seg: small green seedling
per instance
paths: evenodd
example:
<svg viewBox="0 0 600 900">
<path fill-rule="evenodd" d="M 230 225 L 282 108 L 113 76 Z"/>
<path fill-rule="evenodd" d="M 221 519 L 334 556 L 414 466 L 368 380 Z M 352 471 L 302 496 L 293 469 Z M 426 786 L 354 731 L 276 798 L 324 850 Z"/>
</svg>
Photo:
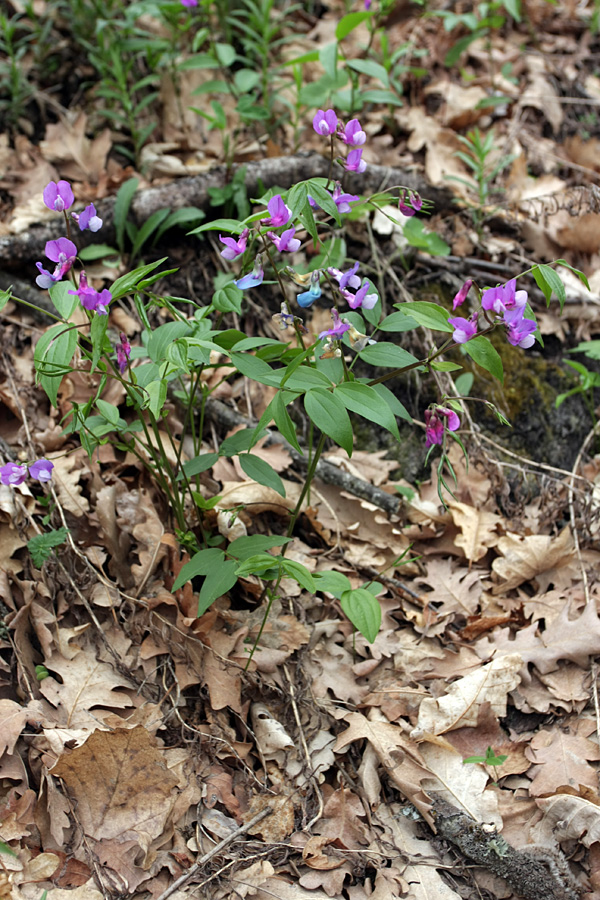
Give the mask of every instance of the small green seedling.
<svg viewBox="0 0 600 900">
<path fill-rule="evenodd" d="M 496 754 L 492 747 L 488 745 L 485 756 L 472 756 L 463 760 L 463 764 L 481 764 L 491 766 L 494 768 L 496 782 L 498 778 L 498 774 L 497 767 L 501 766 L 507 759 L 507 754 Z"/>
</svg>

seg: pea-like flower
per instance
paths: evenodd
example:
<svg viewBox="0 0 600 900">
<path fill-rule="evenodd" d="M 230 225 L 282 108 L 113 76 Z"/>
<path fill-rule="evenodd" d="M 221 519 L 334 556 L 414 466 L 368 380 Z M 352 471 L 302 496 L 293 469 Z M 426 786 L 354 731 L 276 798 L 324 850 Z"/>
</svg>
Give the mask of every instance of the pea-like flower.
<svg viewBox="0 0 600 900">
<path fill-rule="evenodd" d="M 249 229 L 245 228 L 241 233 L 237 241 L 231 237 L 224 237 L 219 234 L 219 240 L 226 245 L 220 254 L 224 259 L 232 260 L 244 253 L 247 247 L 247 242 L 249 234 Z"/>
<path fill-rule="evenodd" d="M 351 268 L 343 272 L 334 267 L 328 267 L 328 273 L 337 280 L 341 291 L 350 288 L 358 289 L 361 285 L 361 279 L 356 275 L 359 265 L 358 260 Z"/>
<path fill-rule="evenodd" d="M 331 315 L 333 323 L 333 327 L 327 330 L 322 331 L 318 336 L 319 340 L 325 338 L 329 338 L 338 340 L 342 338 L 343 334 L 350 330 L 350 323 L 345 320 L 340 319 L 337 309 L 333 308 L 331 311 Z"/>
<path fill-rule="evenodd" d="M 506 311 L 503 318 L 504 323 L 507 327 L 507 339 L 511 345 L 520 347 L 524 349 L 530 348 L 534 344 L 535 340 L 534 333 L 537 327 L 534 321 L 524 318 L 523 312 L 523 308 L 516 308 L 511 310 Z"/>
<path fill-rule="evenodd" d="M 74 243 L 66 238 L 59 238 L 59 239 L 48 241 L 45 246 L 45 254 L 52 262 L 56 263 L 55 271 L 51 273 L 44 269 L 41 262 L 37 262 L 36 265 L 40 274 L 36 277 L 36 282 L 39 287 L 43 289 L 48 289 L 54 283 L 60 281 L 63 277 L 71 268 L 75 260 L 77 253 L 77 249 Z"/>
<path fill-rule="evenodd" d="M 196 7 L 198 4 L 198 0 L 181 0 L 182 5 L 186 7 Z"/>
<path fill-rule="evenodd" d="M 448 319 L 449 324 L 453 326 L 454 330 L 453 334 L 453 338 L 456 343 L 462 344 L 467 342 L 477 334 L 477 312 L 469 319 L 462 317 L 456 317 Z"/>
<path fill-rule="evenodd" d="M 359 195 L 353 195 L 342 191 L 341 184 L 337 181 L 332 196 L 332 198 L 337 207 L 340 214 L 344 214 L 351 211 L 350 203 L 360 199 Z"/>
<path fill-rule="evenodd" d="M 233 283 L 241 290 L 245 290 L 256 287 L 262 283 L 264 279 L 264 271 L 261 254 L 258 254 L 255 259 L 253 270 Z"/>
<path fill-rule="evenodd" d="M 319 134 L 323 136 L 334 134 L 338 126 L 337 115 L 333 109 L 329 109 L 325 111 L 318 109 L 313 119 L 313 129 Z"/>
<path fill-rule="evenodd" d="M 43 483 L 51 481 L 52 476 L 52 471 L 54 467 L 53 463 L 45 458 L 41 458 L 33 463 L 29 467 L 29 475 L 34 479 Z"/>
<path fill-rule="evenodd" d="M 474 282 L 470 279 L 464 282 L 464 283 L 453 299 L 453 310 L 456 310 L 465 300 L 473 283 Z"/>
<path fill-rule="evenodd" d="M 80 275 L 79 286 L 77 290 L 69 290 L 69 294 L 78 296 L 83 307 L 90 312 L 95 312 L 100 315 L 108 315 L 108 306 L 112 300 L 112 294 L 107 288 L 99 292 L 88 284 L 86 275 L 83 270 Z"/>
<path fill-rule="evenodd" d="M 279 252 L 294 252 L 299 249 L 301 244 L 300 240 L 294 237 L 295 233 L 295 227 L 292 226 L 291 228 L 283 232 L 280 236 L 273 232 L 269 231 L 267 235 L 271 240 Z"/>
<path fill-rule="evenodd" d="M 289 326 L 293 328 L 294 324 L 295 316 L 290 312 L 286 302 L 285 301 L 281 303 L 280 312 L 272 316 L 272 320 L 277 323 L 278 327 L 282 330 L 286 330 Z M 299 318 L 297 321 L 300 322 Z"/>
<path fill-rule="evenodd" d="M 3 485 L 12 486 L 17 486 L 23 484 L 27 476 L 27 470 L 24 466 L 9 462 L 0 468 L 0 481 Z"/>
<path fill-rule="evenodd" d="M 370 338 L 366 335 L 359 332 L 355 327 L 351 325 L 347 333 L 351 347 L 355 352 L 360 353 L 366 346 L 376 344 L 376 340 Z"/>
<path fill-rule="evenodd" d="M 460 420 L 457 414 L 453 410 L 439 406 L 432 409 L 425 410 L 426 437 L 426 449 L 435 444 L 443 444 L 444 430 L 446 426 L 449 431 L 456 431 L 460 426 Z"/>
<path fill-rule="evenodd" d="M 88 229 L 92 232 L 98 232 L 102 226 L 103 221 L 97 214 L 94 204 L 90 203 L 81 214 L 71 213 L 72 217 L 78 225 L 81 231 Z"/>
<path fill-rule="evenodd" d="M 358 119 L 353 119 L 348 122 L 343 131 L 337 133 L 337 137 L 346 144 L 352 146 L 362 146 L 366 140 L 366 134 L 362 128 Z"/>
<path fill-rule="evenodd" d="M 407 217 L 414 216 L 416 212 L 421 210 L 423 202 L 421 197 L 417 192 L 410 190 L 408 192 L 408 198 L 404 189 L 403 189 L 400 195 L 398 207 L 401 214 Z M 408 205 L 405 201 L 407 198 L 410 205 Z"/>
<path fill-rule="evenodd" d="M 482 308 L 486 310 L 495 312 L 502 317 L 506 311 L 517 309 L 524 309 L 527 302 L 528 296 L 527 291 L 523 290 L 516 291 L 516 279 L 512 279 L 506 283 L 484 291 L 482 298 Z"/>
<path fill-rule="evenodd" d="M 123 374 L 127 368 L 129 362 L 131 351 L 131 345 L 127 339 L 126 333 L 120 331 L 120 343 L 116 346 L 117 362 L 120 373 Z"/>
<path fill-rule="evenodd" d="M 307 308 L 311 306 L 313 302 L 321 296 L 320 277 L 321 273 L 320 270 L 316 270 L 310 274 L 310 286 L 309 290 L 298 295 L 296 299 L 299 305 L 303 308 Z"/>
<path fill-rule="evenodd" d="M 279 227 L 288 223 L 291 216 L 291 211 L 279 194 L 271 198 L 267 205 L 270 217 L 261 220 L 261 224 L 273 227 Z"/>
<path fill-rule="evenodd" d="M 368 310 L 373 309 L 377 302 L 378 298 L 377 292 L 367 293 L 370 287 L 370 282 L 365 279 L 362 284 L 359 290 L 354 294 L 347 290 L 342 290 L 341 293 L 347 301 L 351 309 L 363 308 Z"/>
<path fill-rule="evenodd" d="M 59 211 L 68 210 L 74 202 L 74 195 L 70 184 L 66 180 L 61 180 L 57 182 L 51 182 L 44 188 L 43 195 L 44 203 L 49 209 Z"/>
<path fill-rule="evenodd" d="M 348 171 L 353 171 L 361 174 L 366 170 L 367 164 L 362 158 L 362 149 L 353 149 L 348 154 L 346 160 L 342 160 L 342 164 L 346 169 Z"/>
</svg>

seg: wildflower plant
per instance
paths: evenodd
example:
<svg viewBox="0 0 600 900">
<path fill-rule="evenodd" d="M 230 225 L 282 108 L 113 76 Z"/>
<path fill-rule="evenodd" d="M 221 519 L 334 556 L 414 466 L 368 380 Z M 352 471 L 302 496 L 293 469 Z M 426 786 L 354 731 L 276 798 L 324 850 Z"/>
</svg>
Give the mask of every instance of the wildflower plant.
<svg viewBox="0 0 600 900">
<path fill-rule="evenodd" d="M 331 573 L 314 574 L 285 555 L 323 451 L 331 441 L 352 455 L 354 438 L 350 414 L 361 416 L 399 438 L 398 418 L 412 424 L 411 416 L 387 385 L 411 371 L 460 371 L 463 353 L 502 382 L 502 360 L 488 339 L 491 331 L 502 331 L 509 342 L 526 349 L 534 344 L 535 321 L 524 291 L 516 290 L 517 279 L 482 291 L 472 281 L 456 295 L 454 313 L 472 290 L 477 302 L 469 316 L 453 317 L 440 305 L 423 301 L 399 302 L 386 314 L 370 271 L 356 261 L 333 261 L 331 230 L 342 226 L 345 204 L 368 208 L 370 199 L 347 194 L 334 181 L 336 158 L 347 163 L 364 133 L 359 121 L 346 122 L 331 108 L 314 114 L 313 127 L 329 148 L 332 177 L 307 179 L 284 191 L 271 191 L 255 203 L 258 208 L 242 220 L 224 219 L 203 223 L 190 233 L 217 232 L 230 273 L 204 303 L 158 296 L 152 288 L 165 274 L 162 259 L 134 268 L 107 287 L 91 283 L 77 258 L 68 212 L 71 196 L 64 183 L 46 188 L 44 198 L 65 221 L 66 237 L 55 241 L 47 254 L 58 268 L 43 275 L 55 310 L 54 322 L 37 342 L 34 355 L 38 380 L 55 407 L 63 377 L 75 369 L 98 374 L 97 386 L 85 404 L 74 403 L 61 424 L 95 458 L 98 448 L 107 442 L 135 456 L 154 478 L 169 506 L 180 545 L 192 554 L 171 586 L 174 592 L 195 576 L 204 577 L 198 600 L 198 616 L 247 574 L 263 579 L 266 616 L 284 577 L 294 578 L 307 591 L 337 592 Z M 238 456 L 245 475 L 285 497 L 285 485 L 275 470 L 252 450 L 272 423 L 298 453 L 304 454 L 294 423 L 300 414 L 309 419 L 317 437 L 309 452 L 307 475 L 283 535 L 254 535 L 231 542 L 212 532 L 207 513 L 220 499 L 204 497 L 199 477 L 222 457 Z M 227 438 L 215 452 L 203 448 L 204 409 L 211 392 L 207 376 L 226 359 L 231 378 L 238 373 L 276 391 L 257 424 Z M 451 488 L 444 474 L 455 476 L 447 454 L 452 440 L 464 448 L 461 416 L 466 398 L 442 396 L 424 414 L 424 450 L 438 455 L 439 490 Z M 241 315 L 245 297 L 250 291 L 259 303 L 267 281 L 280 293 L 280 311 L 273 316 L 280 339 L 246 335 L 237 328 L 225 327 L 227 314 Z M 379 603 L 368 589 L 347 587 L 340 595 L 340 604 L 354 625 L 370 642 L 376 638 L 381 619 Z M 126 296 L 132 299 L 144 330 L 135 346 L 124 332 L 110 338 L 108 328 L 112 309 Z M 51 477 L 52 463 L 42 458 L 28 467 L 8 462 L 0 471 L 2 483 L 18 485 L 28 476 L 44 482 Z M 441 336 L 420 359 L 387 338 L 422 326 Z M 553 269 L 543 265 L 532 273 L 548 297 L 563 286 Z M 315 334 L 311 329 L 309 309 L 315 304 L 330 310 L 331 326 Z M 101 396 L 109 380 L 117 380 L 125 393 L 125 402 L 116 407 Z M 309 264 L 298 254 L 309 239 L 323 249 Z M 401 187 L 385 196 L 385 202 L 416 203 Z M 168 416 L 168 403 L 182 406 L 181 427 L 176 431 Z M 163 323 L 152 328 L 150 309 L 161 307 Z M 88 321 L 82 328 L 71 320 L 78 305 Z M 11 295 L 7 290 L 0 295 L 0 309 Z M 467 398 L 493 407 L 486 398 Z M 366 140 L 359 149 L 369 152 Z M 97 216 L 90 210 L 88 224 Z"/>
</svg>

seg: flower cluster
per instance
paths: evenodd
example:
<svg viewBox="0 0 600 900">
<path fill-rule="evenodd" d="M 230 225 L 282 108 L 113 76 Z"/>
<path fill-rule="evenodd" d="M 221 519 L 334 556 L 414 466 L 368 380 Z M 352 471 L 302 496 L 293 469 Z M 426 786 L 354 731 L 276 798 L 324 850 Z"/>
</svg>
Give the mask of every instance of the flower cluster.
<svg viewBox="0 0 600 900">
<path fill-rule="evenodd" d="M 528 294 L 523 290 L 516 291 L 516 278 L 483 292 L 481 304 L 482 309 L 488 313 L 495 313 L 506 327 L 507 340 L 514 346 L 518 346 L 525 349 L 531 347 L 534 343 L 535 322 L 524 317 Z M 466 343 L 477 334 L 478 327 L 477 322 L 478 314 L 476 311 L 470 318 L 458 317 L 449 318 L 448 323 L 454 327 L 453 338 L 456 343 Z M 455 296 L 452 309 L 456 310 L 464 301 L 472 284 L 469 279 Z"/>
<path fill-rule="evenodd" d="M 69 290 L 69 294 L 78 296 L 83 307 L 87 310 L 102 315 L 108 315 L 108 306 L 113 298 L 111 293 L 107 288 L 99 292 L 87 284 L 87 279 L 85 271 L 81 271 L 79 281 L 79 286 L 77 290 Z"/>
<path fill-rule="evenodd" d="M 29 465 L 22 465 L 10 462 L 0 468 L 0 481 L 1 485 L 16 486 L 23 484 L 27 477 L 27 473 L 32 478 L 43 483 L 51 480 L 54 463 L 44 458 L 42 458 Z"/>
<path fill-rule="evenodd" d="M 75 260 L 77 253 L 77 249 L 74 243 L 66 238 L 59 238 L 59 239 L 48 241 L 45 246 L 45 255 L 56 265 L 53 273 L 48 272 L 43 266 L 41 262 L 37 262 L 36 265 L 40 274 L 36 277 L 36 283 L 40 288 L 45 289 L 51 287 L 53 283 L 61 281 L 64 276 L 71 268 Z"/>
<path fill-rule="evenodd" d="M 435 444 L 442 444 L 443 442 L 445 428 L 452 432 L 457 430 L 460 426 L 460 420 L 456 412 L 446 407 L 440 406 L 436 406 L 425 411 L 426 437 L 426 449 Z"/>
<path fill-rule="evenodd" d="M 120 343 L 116 346 L 117 364 L 121 375 L 123 375 L 129 363 L 131 351 L 131 345 L 127 339 L 125 332 L 120 332 Z"/>
<path fill-rule="evenodd" d="M 415 191 L 409 190 L 407 198 L 404 188 L 400 194 L 398 207 L 401 214 L 407 217 L 414 216 L 416 212 L 420 211 L 423 205 L 423 201 L 419 194 Z M 404 202 L 408 199 L 408 203 Z"/>
<path fill-rule="evenodd" d="M 362 147 L 366 141 L 366 135 L 358 119 L 352 119 L 345 126 L 339 121 L 336 112 L 332 109 L 324 110 L 318 109 L 313 119 L 313 128 L 317 134 L 324 136 L 336 136 L 342 143 L 354 149 L 349 150 L 346 158 L 339 160 L 346 170 L 361 173 L 365 171 L 367 164 L 362 158 Z"/>
</svg>

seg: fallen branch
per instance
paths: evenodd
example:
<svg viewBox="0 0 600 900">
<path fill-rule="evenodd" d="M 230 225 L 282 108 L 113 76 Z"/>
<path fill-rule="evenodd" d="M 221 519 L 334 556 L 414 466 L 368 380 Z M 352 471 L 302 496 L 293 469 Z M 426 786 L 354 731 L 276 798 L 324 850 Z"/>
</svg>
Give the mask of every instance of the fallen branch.
<svg viewBox="0 0 600 900">
<path fill-rule="evenodd" d="M 206 173 L 176 180 L 140 191 L 134 196 L 130 215 L 138 228 L 157 210 L 167 208 L 173 210 L 183 207 L 193 206 L 206 211 L 210 206 L 210 188 L 223 188 L 230 181 L 234 171 L 228 171 L 225 166 L 218 166 Z M 328 177 L 329 161 L 317 153 L 300 153 L 294 156 L 281 157 L 248 163 L 246 167 L 245 184 L 250 197 L 257 197 L 265 189 L 277 186 L 286 189 L 298 182 L 314 177 Z M 419 175 L 390 167 L 369 165 L 364 174 L 348 173 L 336 164 L 333 177 L 344 180 L 345 189 L 353 193 L 369 194 L 399 184 L 418 192 L 426 199 L 433 202 L 437 212 L 452 209 L 452 195 L 450 191 L 429 186 Z M 58 215 L 55 220 L 41 227 L 34 227 L 21 234 L 0 237 L 0 264 L 6 269 L 43 257 L 46 242 L 64 235 L 64 219 Z M 104 222 L 101 236 L 104 243 L 112 244 L 115 239 L 114 214 L 115 196 L 95 204 Z M 94 242 L 97 238 L 89 232 L 83 232 L 77 236 L 80 247 Z"/>
</svg>

